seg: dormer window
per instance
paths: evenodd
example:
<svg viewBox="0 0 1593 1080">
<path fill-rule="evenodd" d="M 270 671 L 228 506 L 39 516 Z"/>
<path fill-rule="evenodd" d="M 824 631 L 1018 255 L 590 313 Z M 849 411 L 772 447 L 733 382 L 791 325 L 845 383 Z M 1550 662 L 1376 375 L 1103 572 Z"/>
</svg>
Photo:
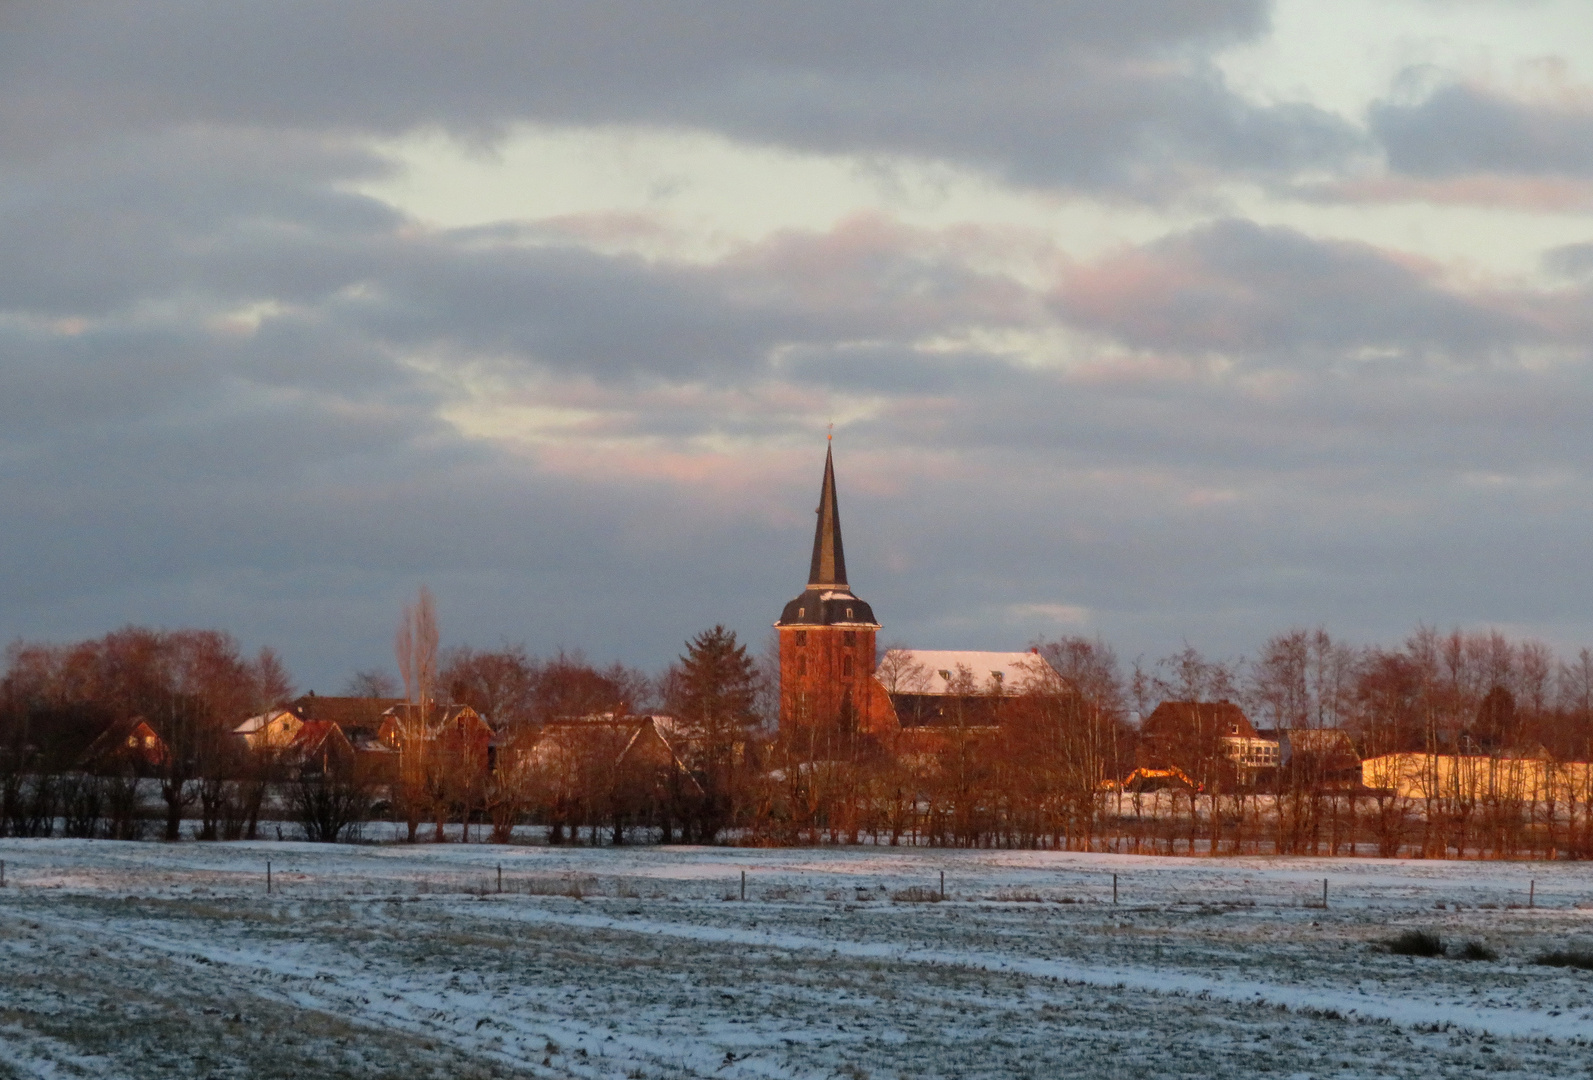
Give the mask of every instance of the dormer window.
<svg viewBox="0 0 1593 1080">
<path fill-rule="evenodd" d="M 1000 671 L 992 671 L 991 674 L 993 681 L 998 684 L 1002 684 L 1004 680 L 1004 673 Z"/>
<path fill-rule="evenodd" d="M 799 607 L 798 614 L 798 618 L 805 618 L 805 607 Z"/>
<path fill-rule="evenodd" d="M 846 610 L 846 616 L 850 621 L 854 616 L 854 609 L 849 606 Z"/>
<path fill-rule="evenodd" d="M 940 677 L 948 683 L 952 681 L 952 675 L 950 671 L 945 669 L 939 671 Z"/>
</svg>

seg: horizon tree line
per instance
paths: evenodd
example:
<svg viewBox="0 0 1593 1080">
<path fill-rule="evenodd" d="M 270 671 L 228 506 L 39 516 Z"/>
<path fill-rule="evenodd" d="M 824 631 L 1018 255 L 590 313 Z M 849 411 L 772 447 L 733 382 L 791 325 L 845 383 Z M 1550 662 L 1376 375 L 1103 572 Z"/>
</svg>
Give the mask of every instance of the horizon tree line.
<svg viewBox="0 0 1593 1080">
<path fill-rule="evenodd" d="M 575 652 L 537 658 L 522 645 L 441 648 L 432 596 L 425 589 L 404 612 L 394 644 L 402 684 L 380 669 L 355 672 L 345 688 L 350 696 L 402 700 L 399 776 L 378 811 L 406 823 L 411 842 L 428 819 L 441 840 L 450 821 L 506 841 L 521 822 L 544 824 L 554 842 L 621 842 L 638 835 L 703 842 L 726 836 L 764 845 L 826 842 L 1174 850 L 1455 854 L 1593 854 L 1593 792 L 1574 791 L 1547 806 L 1431 787 L 1418 802 L 1330 781 L 1309 754 L 1301 754 L 1264 790 L 1234 774 L 1214 737 L 1186 750 L 1187 792 L 1101 791 L 1132 771 L 1139 718 L 1161 701 L 1235 701 L 1263 728 L 1344 731 L 1363 757 L 1393 754 L 1537 755 L 1550 762 L 1593 761 L 1593 651 L 1563 659 L 1541 641 L 1421 626 L 1397 647 L 1354 645 L 1318 629 L 1294 629 L 1270 637 L 1252 660 L 1210 660 L 1191 645 L 1158 660 L 1123 666 L 1106 642 L 1073 636 L 1034 643 L 1049 673 L 1020 691 L 999 691 L 1002 721 L 995 729 L 952 716 L 929 748 L 911 752 L 856 732 L 824 732 L 823 744 L 791 745 L 777 729 L 778 667 L 720 626 L 694 636 L 678 660 L 657 677 L 617 663 L 600 669 Z M 198 817 L 200 839 L 255 838 L 271 791 L 311 837 L 334 839 L 356 836 L 376 794 L 341 760 L 312 769 L 246 750 L 230 732 L 240 719 L 292 701 L 295 688 L 279 657 L 267 648 L 248 658 L 224 631 L 127 628 L 72 644 L 12 643 L 0 684 L 0 833 L 138 837 L 149 827 L 137 810 L 144 789 L 158 798 L 160 836 L 178 839 L 184 819 Z M 158 732 L 168 752 L 143 775 L 85 768 L 80 752 L 96 733 L 136 715 Z M 494 723 L 495 768 L 443 753 L 427 735 L 443 704 L 467 705 Z M 674 717 L 660 750 L 625 760 L 629 719 L 657 713 Z"/>
</svg>

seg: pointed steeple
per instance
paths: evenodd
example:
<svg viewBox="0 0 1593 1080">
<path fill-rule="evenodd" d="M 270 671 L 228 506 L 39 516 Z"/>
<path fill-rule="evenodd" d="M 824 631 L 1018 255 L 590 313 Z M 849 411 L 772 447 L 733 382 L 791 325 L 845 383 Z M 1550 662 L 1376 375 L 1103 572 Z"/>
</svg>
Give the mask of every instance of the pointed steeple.
<svg viewBox="0 0 1593 1080">
<path fill-rule="evenodd" d="M 847 587 L 847 579 L 838 510 L 832 451 L 827 449 L 813 549 L 808 587 Z"/>
<path fill-rule="evenodd" d="M 852 592 L 848 583 L 842 541 L 832 452 L 827 449 L 808 583 L 803 593 L 786 604 L 777 626 L 786 627 L 836 626 L 878 629 L 871 607 Z"/>
</svg>

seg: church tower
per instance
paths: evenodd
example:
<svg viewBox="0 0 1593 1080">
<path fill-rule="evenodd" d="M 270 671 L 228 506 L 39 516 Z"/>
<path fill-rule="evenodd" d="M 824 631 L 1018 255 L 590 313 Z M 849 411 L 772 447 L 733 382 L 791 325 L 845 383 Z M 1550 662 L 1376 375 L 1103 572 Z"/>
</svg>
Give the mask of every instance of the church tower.
<svg viewBox="0 0 1593 1080">
<path fill-rule="evenodd" d="M 785 737 L 826 741 L 833 736 L 847 736 L 876 729 L 882 722 L 879 692 L 874 681 L 877 624 L 870 606 L 853 594 L 848 584 L 839 518 L 832 452 L 827 448 L 808 583 L 803 593 L 786 604 L 776 627 L 779 638 L 781 685 L 780 730 Z"/>
</svg>

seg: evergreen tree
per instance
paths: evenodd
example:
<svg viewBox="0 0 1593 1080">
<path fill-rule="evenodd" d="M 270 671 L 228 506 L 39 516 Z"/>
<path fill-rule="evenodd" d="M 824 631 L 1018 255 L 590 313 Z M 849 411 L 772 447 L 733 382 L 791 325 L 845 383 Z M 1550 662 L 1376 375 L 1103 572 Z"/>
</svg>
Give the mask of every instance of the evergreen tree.
<svg viewBox="0 0 1593 1080">
<path fill-rule="evenodd" d="M 745 758 L 748 742 L 758 721 L 756 705 L 760 683 L 757 665 L 733 633 L 718 625 L 688 641 L 687 650 L 671 673 L 669 684 L 670 708 L 692 740 L 692 763 L 704 793 L 702 811 L 698 817 L 699 839 L 711 840 L 717 832 L 735 821 L 745 780 Z"/>
</svg>

